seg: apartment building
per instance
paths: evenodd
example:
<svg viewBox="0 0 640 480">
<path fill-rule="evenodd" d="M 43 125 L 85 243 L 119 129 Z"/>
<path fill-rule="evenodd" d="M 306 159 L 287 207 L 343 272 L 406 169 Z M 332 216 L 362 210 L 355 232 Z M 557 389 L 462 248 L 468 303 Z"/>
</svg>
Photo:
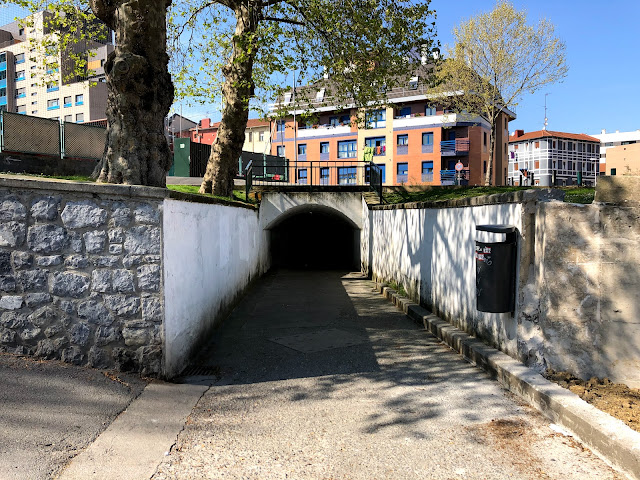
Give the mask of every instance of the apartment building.
<svg viewBox="0 0 640 480">
<path fill-rule="evenodd" d="M 105 118 L 107 99 L 107 93 L 104 64 L 108 55 L 115 48 L 110 41 L 103 43 L 93 40 L 85 40 L 73 47 L 74 52 L 87 55 L 88 63 L 87 74 L 79 78 L 72 74 L 74 67 L 68 53 L 61 52 L 56 59 L 38 46 L 41 38 L 53 34 L 46 23 L 48 12 L 40 12 L 33 15 L 32 22 L 13 22 L 0 27 L 0 110 L 76 123 L 81 123 Z"/>
<path fill-rule="evenodd" d="M 355 183 L 354 168 L 348 163 L 364 161 L 365 152 L 373 152 L 373 162 L 382 169 L 383 185 L 453 185 L 457 180 L 460 184 L 477 185 L 483 184 L 489 161 L 489 146 L 491 126 L 485 119 L 446 111 L 433 95 L 429 95 L 426 80 L 416 75 L 405 85 L 386 91 L 387 106 L 369 111 L 364 115 L 364 121 L 358 121 L 362 116 L 355 107 L 340 109 L 327 98 L 322 84 L 304 87 L 301 94 L 310 100 L 307 107 L 290 110 L 288 117 L 276 121 L 270 154 L 288 158 L 289 165 L 295 165 L 299 183 L 306 183 L 310 170 L 306 171 L 305 164 L 311 169 L 319 168 L 319 175 L 327 175 L 331 165 L 338 165 L 338 183 Z M 503 185 L 507 182 L 508 144 L 508 123 L 517 116 L 505 109 L 496 126 L 496 144 L 492 172 L 493 185 Z M 315 115 L 317 122 L 305 123 L 298 119 L 310 109 Z M 286 108 L 293 96 L 289 92 L 272 110 Z M 456 175 L 455 165 L 462 163 L 462 171 Z M 333 162 L 323 166 L 311 162 Z"/>
<path fill-rule="evenodd" d="M 625 132 L 616 131 L 607 133 L 606 129 L 603 129 L 600 134 L 592 135 L 594 137 L 599 139 L 601 143 L 600 148 L 600 173 L 604 173 L 610 169 L 607 165 L 607 151 L 613 147 L 624 145 L 630 145 L 640 143 L 640 129 L 635 131 Z"/>
<path fill-rule="evenodd" d="M 544 130 L 526 133 L 522 130 L 516 130 L 515 134 L 509 138 L 508 184 L 518 186 L 565 186 L 581 184 L 586 185 L 595 185 L 599 168 L 600 152 L 600 142 L 597 138 L 583 134 L 577 134 Z"/>
<path fill-rule="evenodd" d="M 616 146 L 610 146 L 608 149 L 604 174 L 609 175 L 627 175 L 640 176 L 640 142 L 635 143 L 627 143 Z"/>
</svg>

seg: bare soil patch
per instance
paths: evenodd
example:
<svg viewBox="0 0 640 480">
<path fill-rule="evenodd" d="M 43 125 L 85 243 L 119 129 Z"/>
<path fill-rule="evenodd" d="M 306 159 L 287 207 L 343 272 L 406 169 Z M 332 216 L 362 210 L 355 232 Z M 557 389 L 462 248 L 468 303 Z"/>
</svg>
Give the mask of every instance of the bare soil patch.
<svg viewBox="0 0 640 480">
<path fill-rule="evenodd" d="M 558 372 L 548 369 L 544 376 L 548 379 L 569 390 L 597 408 L 622 421 L 636 431 L 640 432 L 640 389 L 633 389 L 624 384 L 614 383 L 607 378 L 599 379 L 594 377 L 587 381 L 578 378 L 568 372 Z"/>
</svg>

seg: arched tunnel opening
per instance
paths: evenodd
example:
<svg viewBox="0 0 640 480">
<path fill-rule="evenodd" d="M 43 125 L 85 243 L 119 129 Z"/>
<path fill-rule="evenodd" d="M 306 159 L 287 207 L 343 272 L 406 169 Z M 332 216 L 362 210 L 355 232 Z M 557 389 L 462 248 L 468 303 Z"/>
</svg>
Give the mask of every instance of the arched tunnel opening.
<svg viewBox="0 0 640 480">
<path fill-rule="evenodd" d="M 360 269 L 360 229 L 343 215 L 330 209 L 316 208 L 309 207 L 304 210 L 298 211 L 287 216 L 270 229 L 270 239 L 271 261 L 273 267 L 332 270 L 347 270 L 352 271 Z"/>
</svg>

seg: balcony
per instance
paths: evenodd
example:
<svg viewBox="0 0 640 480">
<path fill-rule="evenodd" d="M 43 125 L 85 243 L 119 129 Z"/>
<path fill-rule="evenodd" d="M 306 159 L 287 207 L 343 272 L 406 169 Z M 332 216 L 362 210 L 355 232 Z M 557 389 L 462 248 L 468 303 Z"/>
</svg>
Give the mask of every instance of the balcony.
<svg viewBox="0 0 640 480">
<path fill-rule="evenodd" d="M 444 141 L 440 142 L 441 148 L 441 156 L 447 156 L 468 155 L 469 151 L 469 138 L 459 138 L 459 139 Z"/>
<path fill-rule="evenodd" d="M 440 170 L 441 186 L 460 185 L 468 185 L 469 177 L 469 170 L 463 170 L 459 172 L 455 170 Z"/>
<path fill-rule="evenodd" d="M 297 132 L 297 137 L 300 139 L 314 137 L 341 136 L 352 133 L 350 125 L 335 125 L 326 124 L 324 125 L 319 125 L 300 127 Z"/>
</svg>

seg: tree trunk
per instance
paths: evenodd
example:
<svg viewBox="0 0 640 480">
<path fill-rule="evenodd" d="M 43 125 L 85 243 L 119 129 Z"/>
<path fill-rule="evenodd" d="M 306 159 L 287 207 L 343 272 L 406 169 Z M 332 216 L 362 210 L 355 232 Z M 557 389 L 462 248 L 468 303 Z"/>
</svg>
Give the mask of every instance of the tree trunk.
<svg viewBox="0 0 640 480">
<path fill-rule="evenodd" d="M 166 48 L 166 13 L 173 0 L 90 0 L 91 7 L 96 16 L 106 23 L 116 34 L 116 50 L 110 54 L 105 64 L 108 95 L 106 115 L 108 120 L 106 145 L 102 160 L 93 172 L 98 182 L 146 185 L 165 187 L 166 175 L 172 163 L 171 154 L 164 131 L 164 122 L 174 98 L 174 89 L 168 69 L 168 56 Z"/>
<path fill-rule="evenodd" d="M 496 126 L 494 121 L 491 128 L 490 138 L 489 153 L 489 157 L 486 174 L 485 175 L 485 186 L 489 186 L 492 185 L 492 167 L 494 162 L 495 140 L 495 134 L 496 136 L 495 130 Z"/>
<path fill-rule="evenodd" d="M 241 0 L 233 4 L 236 21 L 232 55 L 222 70 L 225 78 L 222 88 L 225 104 L 216 140 L 213 145 L 202 184 L 199 191 L 227 197 L 232 197 L 234 180 L 245 137 L 245 132 L 249 111 L 249 100 L 254 92 L 254 84 L 252 79 L 255 48 L 252 44 L 253 36 L 258 26 L 260 12 L 259 7 L 254 0 L 245 1 Z"/>
</svg>

